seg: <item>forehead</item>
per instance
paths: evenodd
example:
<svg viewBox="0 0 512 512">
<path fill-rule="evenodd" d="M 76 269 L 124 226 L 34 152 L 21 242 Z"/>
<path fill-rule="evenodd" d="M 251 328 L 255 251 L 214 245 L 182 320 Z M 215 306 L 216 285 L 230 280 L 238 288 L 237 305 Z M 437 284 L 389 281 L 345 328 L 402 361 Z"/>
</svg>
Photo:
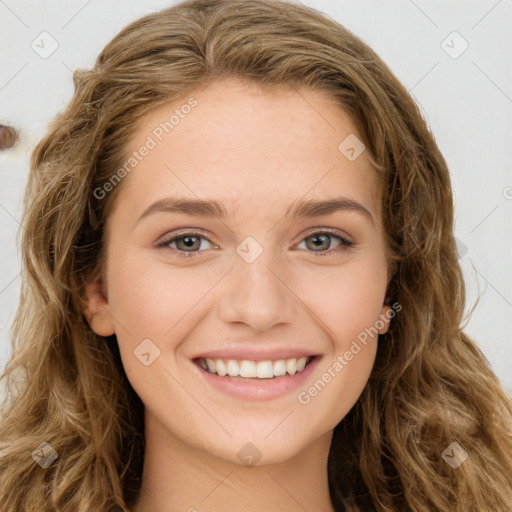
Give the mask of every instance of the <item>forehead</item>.
<svg viewBox="0 0 512 512">
<path fill-rule="evenodd" d="M 227 209 L 253 208 L 258 205 L 268 207 L 280 205 L 284 208 L 299 197 L 315 198 L 345 195 L 365 203 L 376 213 L 378 209 L 378 183 L 377 176 L 364 152 L 353 161 L 346 157 L 344 141 L 360 139 L 350 118 L 331 96 L 322 91 L 284 86 L 261 86 L 255 83 L 236 79 L 223 79 L 180 100 L 158 107 L 140 121 L 126 148 L 126 159 L 145 146 L 152 148 L 136 164 L 125 180 L 123 195 L 130 195 L 130 207 L 139 211 L 151 200 L 157 200 L 166 194 L 195 197 L 214 197 L 227 203 Z"/>
</svg>

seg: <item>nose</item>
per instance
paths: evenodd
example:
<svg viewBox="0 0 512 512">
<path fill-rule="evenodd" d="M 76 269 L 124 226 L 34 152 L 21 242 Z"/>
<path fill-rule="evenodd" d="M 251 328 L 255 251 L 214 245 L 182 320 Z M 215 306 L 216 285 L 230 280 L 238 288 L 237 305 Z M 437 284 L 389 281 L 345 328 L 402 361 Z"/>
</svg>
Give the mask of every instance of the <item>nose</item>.
<svg viewBox="0 0 512 512">
<path fill-rule="evenodd" d="M 223 322 L 232 323 L 244 323 L 255 331 L 266 331 L 280 324 L 290 324 L 295 320 L 300 301 L 293 291 L 293 283 L 288 273 L 270 257 L 270 251 L 265 251 L 250 264 L 237 256 L 234 267 L 228 274 L 221 290 L 221 295 L 219 305 L 220 317 Z"/>
</svg>

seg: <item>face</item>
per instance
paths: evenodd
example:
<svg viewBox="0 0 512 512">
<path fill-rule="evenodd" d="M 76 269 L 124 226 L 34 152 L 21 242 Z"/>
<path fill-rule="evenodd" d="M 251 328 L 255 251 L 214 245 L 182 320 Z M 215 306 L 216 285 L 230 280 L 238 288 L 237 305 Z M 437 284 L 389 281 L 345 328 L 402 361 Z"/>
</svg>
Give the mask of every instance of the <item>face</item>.
<svg viewBox="0 0 512 512">
<path fill-rule="evenodd" d="M 127 147 L 127 154 L 146 153 L 124 179 L 114 209 L 107 222 L 107 252 L 102 279 L 89 284 L 87 317 L 95 333 L 105 336 L 116 334 L 126 375 L 146 408 L 146 420 L 160 425 L 174 441 L 239 464 L 246 450 L 258 450 L 261 465 L 287 460 L 324 435 L 328 435 L 357 401 L 370 375 L 377 348 L 376 324 L 381 334 L 388 329 L 388 307 L 383 305 L 389 278 L 376 175 L 363 151 L 359 156 L 356 131 L 347 115 L 324 93 L 307 89 L 297 92 L 282 86 L 267 91 L 252 83 L 226 79 L 191 95 L 196 103 L 189 109 L 182 103 L 160 107 L 142 120 Z M 177 109 L 181 115 L 171 129 L 166 124 Z"/>
</svg>

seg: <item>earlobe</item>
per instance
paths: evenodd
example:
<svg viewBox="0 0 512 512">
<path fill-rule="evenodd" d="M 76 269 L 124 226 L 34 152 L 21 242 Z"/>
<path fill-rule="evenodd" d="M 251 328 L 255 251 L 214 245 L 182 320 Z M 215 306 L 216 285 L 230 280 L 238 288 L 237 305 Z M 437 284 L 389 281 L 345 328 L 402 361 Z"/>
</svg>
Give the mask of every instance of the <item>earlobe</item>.
<svg viewBox="0 0 512 512">
<path fill-rule="evenodd" d="M 389 304 L 391 302 L 389 285 L 393 277 L 396 270 L 396 262 L 394 262 L 391 269 L 390 267 L 388 270 L 387 284 L 385 297 L 383 306 L 376 325 L 378 329 L 379 334 L 384 334 L 388 332 L 390 326 L 391 320 L 395 314 L 394 311 Z"/>
<path fill-rule="evenodd" d="M 100 275 L 86 284 L 83 314 L 86 318 L 92 330 L 97 334 L 105 337 L 115 334 L 115 327 L 113 319 L 108 309 L 108 302 L 103 287 L 103 282 Z"/>
<path fill-rule="evenodd" d="M 392 316 L 391 314 L 391 306 L 385 304 L 382 309 L 380 315 L 379 319 L 376 325 L 378 329 L 379 334 L 384 334 L 388 332 Z"/>
</svg>

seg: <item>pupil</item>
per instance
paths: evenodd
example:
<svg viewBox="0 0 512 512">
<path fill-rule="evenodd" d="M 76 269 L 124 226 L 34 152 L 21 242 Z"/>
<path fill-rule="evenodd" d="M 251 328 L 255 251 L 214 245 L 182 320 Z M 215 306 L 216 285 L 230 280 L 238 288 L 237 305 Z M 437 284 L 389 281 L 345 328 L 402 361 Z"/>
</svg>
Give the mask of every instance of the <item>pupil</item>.
<svg viewBox="0 0 512 512">
<path fill-rule="evenodd" d="M 322 250 L 326 250 L 330 244 L 329 245 L 329 240 L 328 235 L 324 234 L 325 235 L 316 235 L 311 238 L 313 239 L 316 247 L 316 248 L 320 248 Z M 317 245 L 316 245 L 318 241 L 321 245 L 323 241 L 328 246 L 323 248 L 323 249 Z"/>
<path fill-rule="evenodd" d="M 186 248 L 197 248 L 193 246 L 196 244 L 197 244 L 198 237 L 192 237 L 188 236 L 180 239 L 183 243 Z"/>
</svg>

